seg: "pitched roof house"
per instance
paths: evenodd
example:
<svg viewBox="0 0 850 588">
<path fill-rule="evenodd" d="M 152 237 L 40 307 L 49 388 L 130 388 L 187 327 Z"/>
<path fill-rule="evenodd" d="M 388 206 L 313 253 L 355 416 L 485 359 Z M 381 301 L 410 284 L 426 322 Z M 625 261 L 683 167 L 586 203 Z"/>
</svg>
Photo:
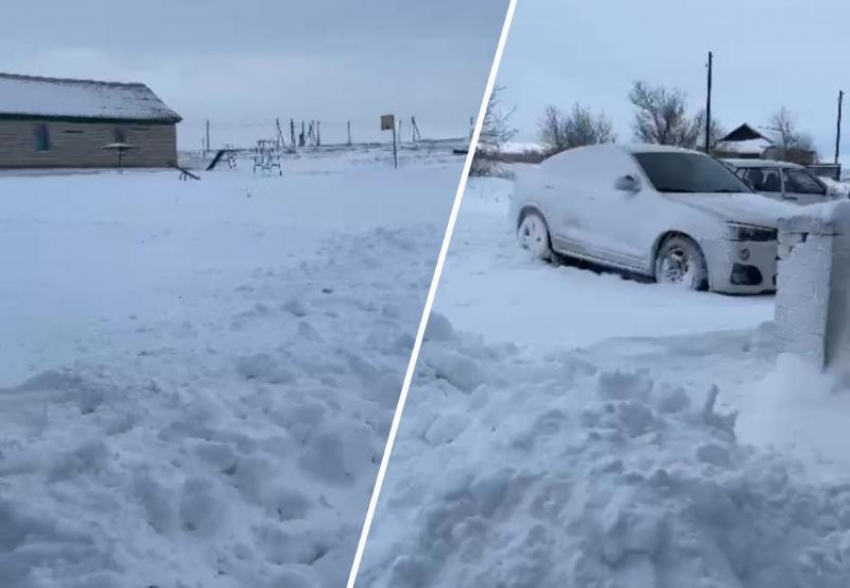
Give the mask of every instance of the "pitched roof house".
<svg viewBox="0 0 850 588">
<path fill-rule="evenodd" d="M 757 159 L 769 159 L 786 161 L 808 166 L 817 160 L 817 152 L 793 147 L 786 148 L 778 144 L 749 125 L 744 123 L 719 140 L 712 151 L 715 156 L 726 158 Z"/>
<path fill-rule="evenodd" d="M 25 76 L 0 73 L 0 168 L 113 167 L 117 164 L 115 145 L 121 146 L 123 165 L 131 167 L 164 167 L 177 162 L 176 125 L 183 119 L 163 103 L 146 85 L 137 83 L 120 83 Z"/>
<path fill-rule="evenodd" d="M 720 139 L 714 147 L 713 152 L 717 155 L 722 157 L 745 158 L 761 158 L 766 151 L 773 146 L 773 141 L 749 125 L 744 123 Z"/>
</svg>

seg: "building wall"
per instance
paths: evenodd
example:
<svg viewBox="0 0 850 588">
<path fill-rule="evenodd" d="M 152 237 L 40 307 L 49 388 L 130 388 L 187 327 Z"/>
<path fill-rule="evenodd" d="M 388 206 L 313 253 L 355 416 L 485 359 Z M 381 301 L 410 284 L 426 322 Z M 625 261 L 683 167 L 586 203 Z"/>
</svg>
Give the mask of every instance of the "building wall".
<svg viewBox="0 0 850 588">
<path fill-rule="evenodd" d="M 123 131 L 127 143 L 136 147 L 124 154 L 124 165 L 128 167 L 165 167 L 177 160 L 176 135 L 176 124 L 41 121 L 37 120 L 0 120 L 0 168 L 49 168 L 64 167 L 109 168 L 117 166 L 118 154 L 114 151 L 102 149 L 106 145 L 117 142 L 117 130 Z M 50 149 L 46 151 L 37 151 L 36 129 L 39 124 L 46 124 L 49 131 Z"/>
</svg>

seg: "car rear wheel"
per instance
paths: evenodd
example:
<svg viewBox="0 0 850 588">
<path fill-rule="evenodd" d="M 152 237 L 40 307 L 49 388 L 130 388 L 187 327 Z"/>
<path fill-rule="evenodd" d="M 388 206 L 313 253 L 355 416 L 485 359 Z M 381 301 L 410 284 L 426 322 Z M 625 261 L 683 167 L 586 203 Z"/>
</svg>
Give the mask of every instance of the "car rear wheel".
<svg viewBox="0 0 850 588">
<path fill-rule="evenodd" d="M 688 237 L 677 235 L 666 239 L 658 249 L 655 261 L 655 278 L 658 283 L 678 285 L 693 290 L 705 290 L 708 286 L 708 273 L 705 258 L 698 244 Z"/>
<path fill-rule="evenodd" d="M 546 260 L 551 260 L 553 256 L 552 252 L 549 232 L 547 224 L 541 215 L 536 212 L 532 211 L 524 214 L 520 223 L 517 235 L 521 247 L 529 252 L 535 259 Z"/>
</svg>

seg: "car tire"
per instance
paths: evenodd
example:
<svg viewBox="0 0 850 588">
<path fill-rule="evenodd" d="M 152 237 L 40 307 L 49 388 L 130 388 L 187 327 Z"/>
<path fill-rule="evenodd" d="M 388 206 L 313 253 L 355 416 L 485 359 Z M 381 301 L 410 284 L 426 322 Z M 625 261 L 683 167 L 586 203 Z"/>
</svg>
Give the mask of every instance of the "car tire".
<svg viewBox="0 0 850 588">
<path fill-rule="evenodd" d="M 692 290 L 708 290 L 708 272 L 705 257 L 699 245 L 692 239 L 683 235 L 674 235 L 664 240 L 657 250 L 654 263 L 655 277 L 656 282 L 667 284 L 679 285 Z"/>
<path fill-rule="evenodd" d="M 521 247 L 526 250 L 536 259 L 547 261 L 552 261 L 554 258 L 548 226 L 542 215 L 535 211 L 528 211 L 522 215 L 517 232 L 517 238 Z"/>
</svg>

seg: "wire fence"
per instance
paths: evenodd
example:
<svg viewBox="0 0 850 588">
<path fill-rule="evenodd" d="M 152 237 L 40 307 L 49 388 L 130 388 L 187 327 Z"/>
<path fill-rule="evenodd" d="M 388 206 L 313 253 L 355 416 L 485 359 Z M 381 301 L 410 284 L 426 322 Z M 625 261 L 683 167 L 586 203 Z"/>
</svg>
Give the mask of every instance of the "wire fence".
<svg viewBox="0 0 850 588">
<path fill-rule="evenodd" d="M 393 143 L 392 131 L 381 131 L 380 126 L 380 116 L 373 119 L 355 118 L 348 120 L 337 120 L 281 118 L 266 120 L 219 120 L 185 119 L 178 127 L 178 143 L 182 150 L 214 150 L 227 147 L 247 149 L 256 147 L 259 141 L 276 141 L 287 147 L 299 147 L 375 143 Z M 475 119 L 449 120 L 408 115 L 396 117 L 396 133 L 399 144 L 409 144 L 420 140 L 469 139 Z"/>
</svg>

